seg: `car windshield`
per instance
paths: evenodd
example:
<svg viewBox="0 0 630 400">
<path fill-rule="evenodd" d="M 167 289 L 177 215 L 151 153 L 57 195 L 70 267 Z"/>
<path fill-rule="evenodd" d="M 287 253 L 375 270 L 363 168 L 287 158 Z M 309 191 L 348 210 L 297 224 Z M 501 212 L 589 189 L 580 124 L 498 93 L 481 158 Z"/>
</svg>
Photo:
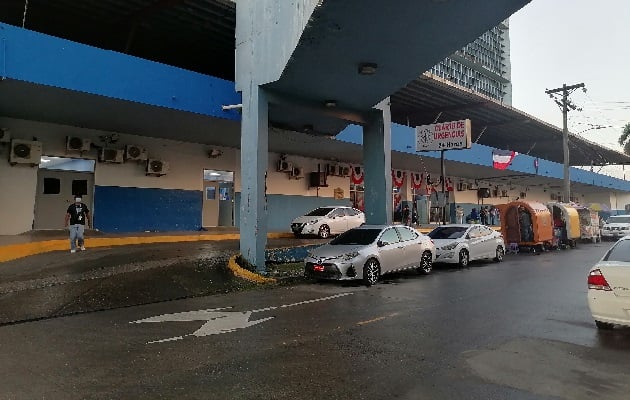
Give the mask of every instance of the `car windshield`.
<svg viewBox="0 0 630 400">
<path fill-rule="evenodd" d="M 611 261 L 630 262 L 630 240 L 620 240 L 610 249 L 603 259 L 605 261 Z"/>
<path fill-rule="evenodd" d="M 326 215 L 333 210 L 334 210 L 334 208 L 324 207 L 320 207 L 306 214 L 306 216 L 324 216 Z"/>
<path fill-rule="evenodd" d="M 607 223 L 630 223 L 630 217 L 629 215 L 626 215 L 622 216 L 614 216 L 610 217 L 607 221 Z"/>
<path fill-rule="evenodd" d="M 466 231 L 467 231 L 468 227 L 437 227 L 427 235 L 433 239 L 457 239 L 463 236 Z"/>
<path fill-rule="evenodd" d="M 343 233 L 334 239 L 329 243 L 332 245 L 367 245 L 373 243 L 376 239 L 381 231 L 380 229 L 352 229 Z"/>
</svg>

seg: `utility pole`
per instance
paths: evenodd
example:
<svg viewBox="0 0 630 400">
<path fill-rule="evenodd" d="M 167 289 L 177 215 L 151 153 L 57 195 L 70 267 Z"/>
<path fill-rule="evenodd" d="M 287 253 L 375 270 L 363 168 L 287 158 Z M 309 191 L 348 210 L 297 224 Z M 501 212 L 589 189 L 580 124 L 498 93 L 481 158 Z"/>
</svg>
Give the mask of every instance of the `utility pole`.
<svg viewBox="0 0 630 400">
<path fill-rule="evenodd" d="M 569 109 L 574 110 L 579 109 L 567 97 L 576 89 L 581 88 L 586 91 L 584 83 L 580 83 L 574 85 L 568 86 L 565 84 L 560 88 L 553 89 L 545 91 L 561 109 L 563 114 L 563 144 L 564 166 L 564 186 L 563 201 L 568 203 L 570 200 L 570 178 L 569 171 L 570 165 L 569 160 L 568 129 L 567 122 Z M 557 94 L 561 94 L 561 100 L 553 96 Z"/>
</svg>

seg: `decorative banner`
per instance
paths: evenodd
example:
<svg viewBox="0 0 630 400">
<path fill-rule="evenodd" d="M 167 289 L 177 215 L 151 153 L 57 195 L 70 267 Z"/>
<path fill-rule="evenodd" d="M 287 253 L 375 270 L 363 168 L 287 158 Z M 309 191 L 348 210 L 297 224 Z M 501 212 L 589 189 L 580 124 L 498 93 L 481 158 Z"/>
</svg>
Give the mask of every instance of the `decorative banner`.
<svg viewBox="0 0 630 400">
<path fill-rule="evenodd" d="M 493 161 L 493 166 L 495 169 L 504 170 L 508 168 L 514 158 L 518 153 L 514 151 L 508 150 L 493 149 L 492 153 Z"/>
<path fill-rule="evenodd" d="M 363 184 L 364 180 L 364 172 L 362 167 L 360 166 L 352 166 L 351 171 L 351 182 L 356 185 L 358 185 Z"/>
<path fill-rule="evenodd" d="M 454 186 L 452 181 L 451 178 L 447 178 L 446 181 L 446 191 L 454 191 Z"/>
<path fill-rule="evenodd" d="M 428 125 L 417 126 L 415 131 L 416 133 L 416 151 L 431 151 L 442 150 L 463 149 L 471 147 L 471 123 L 470 119 L 456 121 L 439 123 Z"/>
<path fill-rule="evenodd" d="M 392 168 L 392 182 L 395 187 L 400 188 L 402 187 L 404 183 L 404 179 L 406 175 L 406 173 L 400 170 L 393 170 Z"/>
<path fill-rule="evenodd" d="M 411 173 L 412 179 L 412 183 L 413 189 L 420 190 L 423 186 L 424 178 L 424 174 L 417 173 L 413 172 L 415 173 Z"/>
</svg>

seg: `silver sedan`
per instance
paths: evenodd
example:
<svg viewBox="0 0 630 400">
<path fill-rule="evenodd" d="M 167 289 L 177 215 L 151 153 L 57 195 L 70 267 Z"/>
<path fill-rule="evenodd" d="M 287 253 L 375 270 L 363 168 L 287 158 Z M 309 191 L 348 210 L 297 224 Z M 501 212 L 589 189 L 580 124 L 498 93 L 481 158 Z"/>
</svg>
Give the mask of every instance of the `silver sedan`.
<svg viewBox="0 0 630 400">
<path fill-rule="evenodd" d="M 405 269 L 414 268 L 424 274 L 430 273 L 435 256 L 435 247 L 431 239 L 409 227 L 397 225 L 364 225 L 345 232 L 330 242 L 311 251 L 305 260 L 305 276 L 316 279 L 347 280 L 362 279 L 367 286 L 376 284 L 381 274 Z"/>
<path fill-rule="evenodd" d="M 505 247 L 504 240 L 501 233 L 481 224 L 452 224 L 440 226 L 431 231 L 428 235 L 435 243 L 437 255 L 435 261 L 442 263 L 456 263 L 463 267 L 467 267 L 469 261 L 483 259 L 493 259 L 498 262 L 502 261 L 505 253 Z"/>
</svg>

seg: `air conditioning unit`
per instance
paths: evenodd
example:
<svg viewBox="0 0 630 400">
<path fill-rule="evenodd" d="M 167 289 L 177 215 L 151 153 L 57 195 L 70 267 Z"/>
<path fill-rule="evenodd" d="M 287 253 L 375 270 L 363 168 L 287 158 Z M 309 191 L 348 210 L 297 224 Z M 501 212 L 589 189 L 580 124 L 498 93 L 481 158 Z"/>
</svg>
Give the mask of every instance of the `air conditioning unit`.
<svg viewBox="0 0 630 400">
<path fill-rule="evenodd" d="M 488 188 L 480 188 L 477 190 L 478 198 L 489 198 L 490 196 L 490 189 Z"/>
<path fill-rule="evenodd" d="M 85 152 L 90 150 L 91 144 L 91 140 L 78 137 L 67 136 L 66 139 L 66 150 L 69 151 Z"/>
<path fill-rule="evenodd" d="M 125 148 L 125 160 L 130 161 L 143 161 L 148 160 L 148 153 L 146 149 L 135 145 L 127 145 Z"/>
<path fill-rule="evenodd" d="M 325 172 L 311 172 L 309 176 L 309 187 L 328 187 L 326 178 L 327 176 Z"/>
<path fill-rule="evenodd" d="M 110 148 L 101 148 L 99 156 L 99 161 L 103 162 L 114 163 L 123 163 L 124 159 L 124 150 L 120 149 Z"/>
<path fill-rule="evenodd" d="M 149 159 L 147 162 L 146 175 L 161 176 L 167 174 L 170 168 L 169 163 L 165 161 L 156 159 Z"/>
<path fill-rule="evenodd" d="M 31 164 L 32 166 L 39 165 L 42 155 L 42 143 L 37 141 L 33 141 L 14 139 L 10 141 L 11 145 L 9 161 L 11 165 L 20 164 Z"/>
<path fill-rule="evenodd" d="M 342 165 L 338 167 L 339 172 L 339 176 L 345 177 L 349 177 L 350 175 L 350 167 L 346 165 Z"/>
<path fill-rule="evenodd" d="M 329 176 L 336 176 L 338 173 L 338 166 L 335 164 L 327 164 L 326 174 Z"/>
<path fill-rule="evenodd" d="M 303 168 L 299 167 L 293 167 L 292 170 L 289 175 L 289 178 L 296 179 L 300 179 L 304 178 L 304 173 Z"/>
<path fill-rule="evenodd" d="M 11 139 L 10 134 L 8 129 L 0 129 L 0 143 L 10 143 Z"/>
<path fill-rule="evenodd" d="M 464 191 L 468 190 L 468 184 L 464 182 L 459 182 L 457 185 L 457 191 Z"/>
<path fill-rule="evenodd" d="M 279 159 L 277 165 L 277 171 L 280 172 L 291 172 L 293 168 L 292 163 L 289 162 L 284 159 Z"/>
</svg>

